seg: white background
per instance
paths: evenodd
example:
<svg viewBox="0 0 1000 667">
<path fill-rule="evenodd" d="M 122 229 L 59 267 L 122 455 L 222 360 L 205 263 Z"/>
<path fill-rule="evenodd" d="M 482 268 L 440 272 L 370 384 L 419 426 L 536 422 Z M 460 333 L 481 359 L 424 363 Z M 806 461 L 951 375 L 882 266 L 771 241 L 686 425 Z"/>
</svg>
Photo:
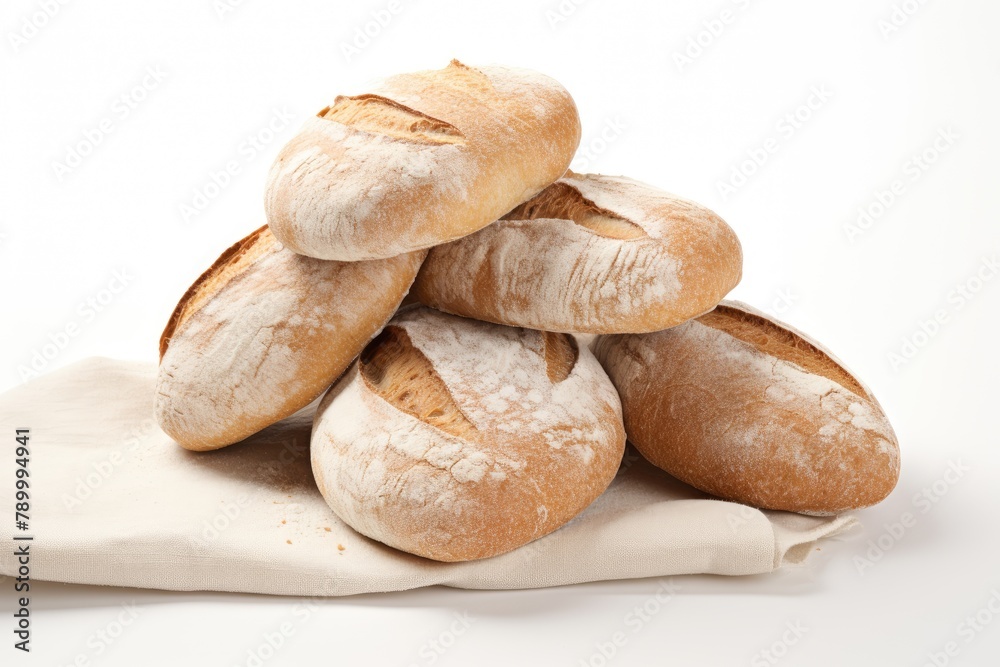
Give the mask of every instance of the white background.
<svg viewBox="0 0 1000 667">
<path fill-rule="evenodd" d="M 978 631 L 965 624 L 1000 590 L 997 349 L 1000 280 L 984 261 L 1000 254 L 998 211 L 1000 87 L 999 6 L 990 0 L 845 0 L 821 3 L 780 0 L 525 2 L 400 1 L 398 14 L 349 59 L 342 49 L 387 2 L 246 1 L 225 12 L 211 1 L 66 3 L 33 34 L 41 1 L 8 0 L 3 4 L 0 85 L 0 274 L 4 282 L 0 389 L 20 385 L 33 361 L 44 373 L 94 354 L 155 361 L 159 334 L 182 291 L 225 247 L 263 223 L 262 188 L 269 163 L 303 118 L 375 77 L 444 65 L 454 56 L 472 64 L 498 63 L 536 68 L 559 79 L 577 99 L 591 158 L 576 168 L 635 177 L 713 207 L 735 228 L 745 246 L 745 277 L 733 296 L 770 311 L 825 342 L 873 389 L 898 429 L 904 468 L 898 488 L 882 505 L 859 513 L 865 528 L 822 544 L 803 567 L 750 578 L 675 577 L 681 592 L 637 633 L 623 619 L 658 589 L 656 580 L 613 582 L 525 592 L 472 592 L 441 589 L 323 601 L 267 664 L 429 664 L 426 642 L 447 635 L 455 613 L 472 615 L 472 623 L 434 665 L 602 664 L 595 647 L 623 629 L 628 641 L 607 664 L 771 664 L 757 652 L 781 641 L 789 622 L 807 628 L 796 643 L 777 648 L 783 665 L 919 665 L 954 640 L 957 656 L 937 655 L 938 664 L 995 665 L 1000 654 L 1000 614 L 984 611 Z M 222 594 L 185 594 L 44 584 L 34 588 L 35 652 L 16 664 L 65 665 L 82 655 L 94 665 L 167 665 L 199 648 L 193 664 L 238 665 L 293 613 L 298 600 Z M 723 197 L 718 184 L 771 137 L 778 148 L 735 193 Z M 124 603 L 139 603 L 136 621 L 99 656 L 87 638 L 114 623 Z M 894 202 L 853 241 L 844 230 L 896 180 L 903 181 Z M 189 221 L 181 212 L 230 160 L 241 170 Z M 69 174 L 55 167 L 105 119 L 112 129 Z M 689 63 L 675 60 L 724 9 L 731 20 Z M 276 136 L 266 136 L 275 111 L 295 116 Z M 896 1 L 913 13 L 884 35 Z M 886 527 L 908 511 L 916 523 L 893 537 Z M 101 293 L 122 270 L 129 284 L 119 294 Z M 891 363 L 906 339 L 918 345 L 904 364 Z M 940 130 L 957 135 L 943 153 L 932 148 Z M 798 110 L 804 120 L 793 134 L 778 123 Z M 913 157 L 929 149 L 935 162 L 913 173 Z M 802 110 L 814 89 L 826 89 L 829 99 Z M 933 335 L 921 334 L 921 323 L 944 312 Z M 163 77 L 134 94 L 149 68 Z M 935 503 L 914 499 L 937 481 Z M 13 596 L 7 581 L 1 595 L 7 620 Z M 969 470 L 945 482 L 950 464 L 959 463 Z M 1 663 L 15 654 L 6 630 Z M 253 135 L 263 144 L 253 157 L 246 141 Z M 145 97 L 131 110 L 121 96 Z M 108 302 L 92 313 L 88 298 Z"/>
</svg>

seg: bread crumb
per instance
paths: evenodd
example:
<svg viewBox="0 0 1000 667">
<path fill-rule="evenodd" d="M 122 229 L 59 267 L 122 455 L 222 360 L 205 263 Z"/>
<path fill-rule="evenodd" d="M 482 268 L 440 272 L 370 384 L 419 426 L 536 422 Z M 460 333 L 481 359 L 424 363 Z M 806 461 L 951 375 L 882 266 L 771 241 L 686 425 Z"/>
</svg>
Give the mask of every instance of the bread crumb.
<svg viewBox="0 0 1000 667">
<path fill-rule="evenodd" d="M 347 548 L 342 545 L 343 544 L 338 544 L 337 547 L 339 551 L 343 551 Z"/>
<path fill-rule="evenodd" d="M 324 530 L 327 532 L 331 532 L 331 528 L 329 527 L 324 527 Z"/>
<path fill-rule="evenodd" d="M 281 522 L 281 524 L 286 524 L 286 520 L 283 519 Z"/>
<path fill-rule="evenodd" d="M 288 544 L 292 544 L 291 540 L 286 540 L 287 545 Z"/>
</svg>

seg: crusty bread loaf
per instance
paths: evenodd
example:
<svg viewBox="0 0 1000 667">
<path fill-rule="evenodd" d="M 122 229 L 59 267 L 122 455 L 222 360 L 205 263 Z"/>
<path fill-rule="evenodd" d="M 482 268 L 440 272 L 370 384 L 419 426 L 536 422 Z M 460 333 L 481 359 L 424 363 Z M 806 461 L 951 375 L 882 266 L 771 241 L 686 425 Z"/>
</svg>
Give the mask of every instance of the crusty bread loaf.
<svg viewBox="0 0 1000 667">
<path fill-rule="evenodd" d="M 871 393 L 827 351 L 794 330 L 738 302 L 726 302 L 701 318 L 671 329 L 650 334 L 600 336 L 593 342 L 594 350 L 620 393 L 628 438 L 647 459 L 683 481 L 714 495 L 762 508 L 826 515 L 869 506 L 883 500 L 895 486 L 899 473 L 899 451 L 896 437 L 883 411 Z"/>
<path fill-rule="evenodd" d="M 580 140 L 580 124 L 575 104 L 566 90 L 553 79 L 529 70 L 495 67 L 471 68 L 454 60 L 446 69 L 395 75 L 366 95 L 337 97 L 335 103 L 307 121 L 299 134 L 283 148 L 270 172 L 265 202 L 269 224 L 277 237 L 290 249 L 312 257 L 349 261 L 388 257 L 442 243 L 475 232 L 563 175 Z"/>
<path fill-rule="evenodd" d="M 502 220 L 470 236 L 431 250 L 414 284 L 413 293 L 423 303 L 450 313 L 500 323 L 551 331 L 586 333 L 635 333 L 662 330 L 709 311 L 740 281 L 742 265 L 741 247 L 732 229 L 710 210 L 629 178 L 570 174 L 504 216 Z"/>
<path fill-rule="evenodd" d="M 501 554 L 547 534 L 569 521 L 601 494 L 615 476 L 625 447 L 619 400 L 612 384 L 587 348 L 580 349 L 569 335 L 500 326 L 456 317 L 421 307 L 400 311 L 324 398 L 315 417 L 311 449 L 313 469 L 320 491 L 338 516 L 360 533 L 407 552 L 442 561 L 472 560 Z"/>
<path fill-rule="evenodd" d="M 426 252 L 422 251 L 385 260 L 351 263 L 317 260 L 286 251 L 265 226 L 229 248 L 188 290 L 177 305 L 161 337 L 155 408 L 160 427 L 186 449 L 209 450 L 232 444 L 288 416 L 317 397 L 341 373 L 388 320 L 407 291 Z"/>
</svg>

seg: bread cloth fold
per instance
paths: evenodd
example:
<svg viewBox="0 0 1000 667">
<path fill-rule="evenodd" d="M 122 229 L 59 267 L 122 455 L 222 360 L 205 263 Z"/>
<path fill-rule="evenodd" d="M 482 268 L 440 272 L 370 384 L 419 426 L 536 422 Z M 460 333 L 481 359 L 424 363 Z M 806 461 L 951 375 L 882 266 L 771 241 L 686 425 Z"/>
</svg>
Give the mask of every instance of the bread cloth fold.
<svg viewBox="0 0 1000 667">
<path fill-rule="evenodd" d="M 735 575 L 763 573 L 805 559 L 816 540 L 839 533 L 857 523 L 851 516 L 817 518 L 781 512 L 766 512 L 710 498 L 657 470 L 629 450 L 615 481 L 605 494 L 568 525 L 520 549 L 495 558 L 462 563 L 438 563 L 397 551 L 355 533 L 331 513 L 313 482 L 308 454 L 312 406 L 236 446 L 200 454 L 179 448 L 156 426 L 153 416 L 155 365 L 93 358 L 41 377 L 0 396 L 0 432 L 13 443 L 15 428 L 30 428 L 31 525 L 31 561 L 31 577 L 39 580 L 177 590 L 208 590 L 306 596 L 332 596 L 402 590 L 437 584 L 470 589 L 523 589 L 602 580 L 700 573 Z M 15 506 L 13 475 L 0 486 L 0 509 Z M 18 565 L 11 549 L 0 553 L 0 573 L 13 576 Z M 2 522 L 0 540 L 9 545 L 14 521 Z"/>
</svg>

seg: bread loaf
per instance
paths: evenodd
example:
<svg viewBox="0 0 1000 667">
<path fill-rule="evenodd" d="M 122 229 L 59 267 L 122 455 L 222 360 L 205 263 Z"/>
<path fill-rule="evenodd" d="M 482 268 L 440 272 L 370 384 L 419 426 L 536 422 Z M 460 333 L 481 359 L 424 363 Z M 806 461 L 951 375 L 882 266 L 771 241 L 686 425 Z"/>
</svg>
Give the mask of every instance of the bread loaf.
<svg viewBox="0 0 1000 667">
<path fill-rule="evenodd" d="M 600 336 L 594 342 L 595 352 L 620 393 L 628 437 L 644 457 L 676 477 L 710 494 L 762 508 L 828 515 L 873 505 L 888 496 L 899 476 L 899 451 L 896 437 L 882 409 L 869 391 L 828 352 L 791 328 L 737 302 L 725 302 L 709 314 L 672 329 L 649 334 Z"/>
<path fill-rule="evenodd" d="M 311 449 L 313 469 L 320 490 L 335 513 L 358 532 L 395 548 L 439 561 L 463 561 L 499 555 L 548 534 L 574 517 L 604 491 L 616 474 L 625 446 L 618 395 L 593 356 L 567 335 L 500 326 L 457 317 L 414 306 L 399 313 L 324 398 L 315 417 Z"/>
<path fill-rule="evenodd" d="M 423 251 L 384 260 L 354 263 L 331 262 L 304 257 L 285 250 L 265 226 L 228 249 L 191 287 L 177 305 L 161 337 L 155 408 L 160 427 L 186 449 L 209 450 L 232 444 L 284 418 L 311 402 L 339 376 L 390 317 L 407 291 L 424 256 Z"/>
<path fill-rule="evenodd" d="M 633 333 L 663 330 L 710 310 L 740 281 L 742 264 L 741 246 L 732 229 L 710 210 L 629 178 L 570 173 L 534 198 L 511 211 L 498 222 L 470 236 L 431 250 L 412 289 L 419 301 L 446 312 L 493 322 L 552 331 L 584 333 Z"/>
<path fill-rule="evenodd" d="M 475 232 L 563 175 L 580 140 L 580 127 L 576 106 L 567 91 L 553 79 L 529 70 L 494 67 L 471 68 L 454 60 L 446 69 L 395 75 L 365 95 L 337 97 L 334 103 L 306 122 L 300 133 L 281 151 L 269 175 L 265 203 L 269 223 L 275 235 L 291 250 L 318 258 L 351 261 L 389 257 L 438 244 Z"/>
</svg>

